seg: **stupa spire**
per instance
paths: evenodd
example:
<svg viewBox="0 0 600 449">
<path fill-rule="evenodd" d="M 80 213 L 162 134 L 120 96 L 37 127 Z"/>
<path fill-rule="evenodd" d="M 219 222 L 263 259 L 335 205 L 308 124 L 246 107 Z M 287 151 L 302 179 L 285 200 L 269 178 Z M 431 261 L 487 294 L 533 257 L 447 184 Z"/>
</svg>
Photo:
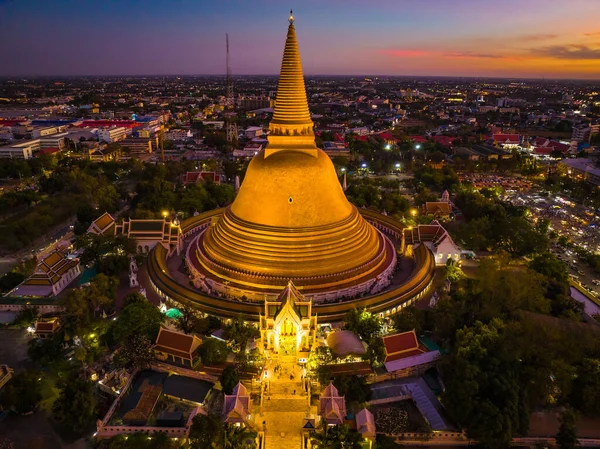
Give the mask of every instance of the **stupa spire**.
<svg viewBox="0 0 600 449">
<path fill-rule="evenodd" d="M 283 56 L 273 118 L 269 126 L 270 132 L 268 138 L 269 144 L 265 152 L 265 157 L 281 151 L 293 151 L 307 153 L 317 157 L 318 153 L 314 139 L 313 126 L 308 105 L 303 73 L 294 24 L 295 20 L 291 10 L 290 12 L 288 31 Z"/>
</svg>

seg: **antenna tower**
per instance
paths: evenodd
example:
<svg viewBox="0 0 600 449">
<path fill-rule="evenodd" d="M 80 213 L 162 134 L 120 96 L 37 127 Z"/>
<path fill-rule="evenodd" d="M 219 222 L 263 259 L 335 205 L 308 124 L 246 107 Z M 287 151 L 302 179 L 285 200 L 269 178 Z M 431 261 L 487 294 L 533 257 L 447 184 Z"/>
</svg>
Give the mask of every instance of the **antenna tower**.
<svg viewBox="0 0 600 449">
<path fill-rule="evenodd" d="M 227 144 L 231 147 L 235 147 L 237 144 L 237 127 L 233 119 L 235 115 L 235 102 L 233 88 L 233 82 L 231 74 L 229 51 L 229 43 L 228 34 L 226 34 L 226 108 L 225 116 L 226 120 L 226 134 Z"/>
</svg>

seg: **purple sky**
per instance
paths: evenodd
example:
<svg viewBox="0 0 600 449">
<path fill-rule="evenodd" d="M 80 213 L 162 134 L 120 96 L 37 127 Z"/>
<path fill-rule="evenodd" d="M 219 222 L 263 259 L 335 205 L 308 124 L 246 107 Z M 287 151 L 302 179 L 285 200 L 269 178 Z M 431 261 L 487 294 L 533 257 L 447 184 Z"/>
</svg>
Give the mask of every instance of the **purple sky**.
<svg viewBox="0 0 600 449">
<path fill-rule="evenodd" d="M 304 69 L 306 74 L 337 74 L 559 77 L 600 79 L 600 0 L 303 0 L 285 4 L 278 0 L 134 0 L 0 0 L 0 76 L 27 75 L 224 74 L 225 32 L 230 34 L 231 63 L 234 74 L 274 74 L 278 72 L 284 43 L 289 9 L 293 7 Z"/>
</svg>

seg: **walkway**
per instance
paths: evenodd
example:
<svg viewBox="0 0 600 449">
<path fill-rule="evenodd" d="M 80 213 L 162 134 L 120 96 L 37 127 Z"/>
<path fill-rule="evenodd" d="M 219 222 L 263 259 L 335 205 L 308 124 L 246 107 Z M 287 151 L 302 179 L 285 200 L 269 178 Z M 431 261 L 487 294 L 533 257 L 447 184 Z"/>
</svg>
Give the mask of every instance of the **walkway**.
<svg viewBox="0 0 600 449">
<path fill-rule="evenodd" d="M 302 426 L 309 410 L 307 396 L 302 387 L 299 368 L 295 363 L 293 356 L 284 361 L 279 362 L 280 369 L 277 374 L 273 371 L 276 365 L 275 360 L 270 364 L 268 377 L 269 387 L 263 401 L 263 413 L 259 419 L 265 421 L 265 449 L 299 449 L 301 445 Z M 289 378 L 293 372 L 294 378 Z"/>
</svg>

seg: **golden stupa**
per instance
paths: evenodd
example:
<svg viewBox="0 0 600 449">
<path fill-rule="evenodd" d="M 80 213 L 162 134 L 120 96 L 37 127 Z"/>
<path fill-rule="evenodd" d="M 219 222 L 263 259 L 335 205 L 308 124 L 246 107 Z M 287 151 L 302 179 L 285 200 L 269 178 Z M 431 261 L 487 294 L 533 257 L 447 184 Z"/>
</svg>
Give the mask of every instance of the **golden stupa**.
<svg viewBox="0 0 600 449">
<path fill-rule="evenodd" d="M 195 248 L 196 258 L 207 277 L 243 288 L 262 291 L 279 290 L 291 280 L 305 291 L 317 291 L 358 284 L 373 278 L 387 265 L 389 248 L 384 238 L 375 228 L 365 221 L 355 206 L 348 203 L 331 160 L 316 144 L 307 99 L 293 16 L 290 17 L 273 118 L 269 127 L 268 146 L 253 158 L 235 200 L 224 212 L 202 235 Z"/>
</svg>

